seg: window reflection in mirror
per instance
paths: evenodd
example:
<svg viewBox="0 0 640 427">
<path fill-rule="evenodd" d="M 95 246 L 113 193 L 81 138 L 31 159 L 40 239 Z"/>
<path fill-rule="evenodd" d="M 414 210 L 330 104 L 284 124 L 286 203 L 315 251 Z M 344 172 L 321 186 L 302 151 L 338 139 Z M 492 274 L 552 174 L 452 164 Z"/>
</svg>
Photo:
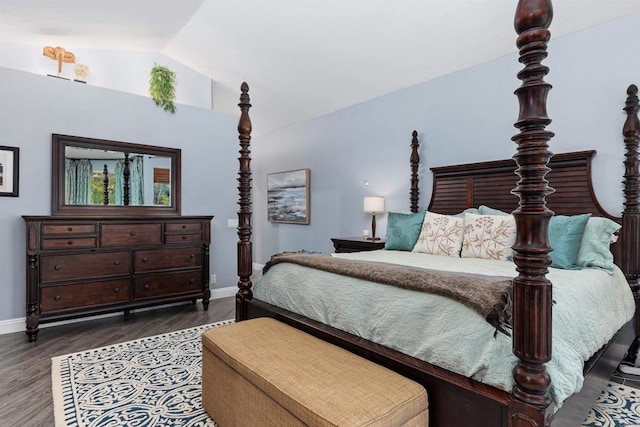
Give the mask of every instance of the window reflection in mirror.
<svg viewBox="0 0 640 427">
<path fill-rule="evenodd" d="M 65 151 L 65 205 L 106 205 L 129 206 L 171 206 L 171 184 L 170 179 L 171 161 L 169 157 L 109 150 L 101 150 L 71 146 L 66 146 Z"/>
</svg>

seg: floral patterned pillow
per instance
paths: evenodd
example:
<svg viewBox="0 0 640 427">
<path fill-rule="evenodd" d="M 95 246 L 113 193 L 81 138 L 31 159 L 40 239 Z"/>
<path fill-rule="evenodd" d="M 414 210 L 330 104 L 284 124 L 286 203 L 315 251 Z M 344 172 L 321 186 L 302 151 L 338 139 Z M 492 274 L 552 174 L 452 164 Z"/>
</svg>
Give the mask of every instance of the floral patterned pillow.
<svg viewBox="0 0 640 427">
<path fill-rule="evenodd" d="M 420 234 L 412 252 L 419 252 L 438 255 L 459 256 L 461 247 L 464 227 L 464 218 L 439 214 L 428 211 L 425 215 Z"/>
<path fill-rule="evenodd" d="M 516 237 L 516 225 L 514 215 L 479 215 L 466 213 L 465 216 L 464 235 L 463 239 L 461 257 L 472 258 L 480 258 L 502 260 L 509 260 L 513 255 L 512 245 L 513 247 Z"/>
</svg>

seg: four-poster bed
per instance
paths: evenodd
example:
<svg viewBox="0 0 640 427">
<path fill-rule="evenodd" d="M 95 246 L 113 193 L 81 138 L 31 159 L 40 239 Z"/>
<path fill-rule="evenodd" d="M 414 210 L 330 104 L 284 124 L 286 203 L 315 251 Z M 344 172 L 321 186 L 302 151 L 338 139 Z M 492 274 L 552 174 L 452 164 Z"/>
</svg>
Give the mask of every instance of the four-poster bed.
<svg viewBox="0 0 640 427">
<path fill-rule="evenodd" d="M 513 213 L 516 230 L 513 260 L 518 275 L 512 281 L 513 320 L 511 324 L 512 351 L 517 359 L 513 372 L 513 386 L 506 390 L 451 371 L 304 316 L 254 298 L 252 281 L 250 132 L 248 85 L 243 82 L 240 103 L 241 115 L 238 127 L 240 140 L 238 256 L 239 291 L 236 297 L 236 321 L 265 316 L 273 317 L 392 369 L 423 384 L 429 393 L 430 425 L 480 426 L 524 426 L 579 425 L 635 336 L 632 320 L 622 326 L 610 341 L 585 362 L 584 381 L 580 392 L 570 396 L 557 411 L 552 400 L 552 381 L 546 365 L 552 360 L 552 314 L 555 302 L 551 282 L 548 278 L 551 248 L 548 231 L 552 216 L 587 214 L 607 218 L 622 224 L 618 242 L 611 247 L 615 260 L 636 293 L 640 274 L 640 193 L 639 126 L 637 87 L 630 85 L 625 109 L 627 116 L 623 131 L 625 144 L 624 207 L 622 218 L 615 218 L 604 211 L 596 199 L 591 185 L 590 164 L 595 152 L 589 151 L 552 155 L 547 144 L 554 134 L 544 129 L 551 122 L 546 113 L 546 97 L 551 86 L 543 80 L 549 69 L 540 64 L 545 57 L 552 14 L 551 2 L 520 0 L 515 19 L 521 63 L 525 65 L 518 75 L 523 83 L 516 91 L 520 104 L 519 118 L 515 125 L 520 131 L 513 139 L 518 145 L 514 159 L 434 168 L 434 188 L 428 210 L 444 214 L 456 214 L 465 209 L 485 205 Z M 415 130 L 412 139 L 410 208 L 412 212 L 418 212 L 418 142 Z"/>
</svg>

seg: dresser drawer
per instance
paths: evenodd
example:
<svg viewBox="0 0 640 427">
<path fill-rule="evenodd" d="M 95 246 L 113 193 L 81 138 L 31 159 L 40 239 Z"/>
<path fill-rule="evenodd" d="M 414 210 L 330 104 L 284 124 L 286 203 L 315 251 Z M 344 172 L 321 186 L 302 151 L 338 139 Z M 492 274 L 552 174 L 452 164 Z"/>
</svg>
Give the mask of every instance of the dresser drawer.
<svg viewBox="0 0 640 427">
<path fill-rule="evenodd" d="M 135 279 L 134 296 L 135 300 L 160 297 L 190 293 L 201 291 L 203 287 L 201 270 L 193 270 L 195 271 L 158 275 L 152 275 Z"/>
<path fill-rule="evenodd" d="M 129 301 L 129 288 L 130 284 L 129 279 L 116 280 L 99 282 L 85 282 L 81 284 L 65 285 L 46 287 L 41 287 L 40 306 L 41 312 L 46 312 L 76 308 L 80 308 Z"/>
<path fill-rule="evenodd" d="M 134 273 L 155 270 L 181 268 L 188 268 L 201 267 L 203 263 L 202 249 L 199 245 L 190 247 L 165 249 L 134 251 Z"/>
<path fill-rule="evenodd" d="M 43 224 L 42 229 L 42 235 L 44 236 L 55 235 L 59 236 L 70 235 L 68 236 L 83 234 L 96 234 L 97 230 L 96 224 Z"/>
<path fill-rule="evenodd" d="M 92 253 L 65 255 L 45 256 L 41 256 L 40 270 L 40 278 L 41 282 L 47 282 L 63 280 L 93 278 L 97 277 L 130 274 L 130 252 L 108 252 L 106 253 Z"/>
<path fill-rule="evenodd" d="M 196 233 L 194 234 L 169 234 L 165 235 L 166 243 L 179 243 L 186 242 L 190 243 L 195 242 L 202 242 L 202 233 Z"/>
<path fill-rule="evenodd" d="M 79 249 L 93 248 L 97 247 L 97 240 L 95 237 L 79 238 L 73 238 L 69 237 L 64 239 L 43 239 L 41 246 L 43 250 L 59 249 L 70 249 L 74 248 Z"/>
<path fill-rule="evenodd" d="M 181 232 L 202 231 L 202 222 L 166 222 L 165 227 L 165 232 Z"/>
<path fill-rule="evenodd" d="M 161 244 L 161 223 L 156 223 L 140 224 L 132 223 L 130 224 L 101 224 L 101 247 L 108 247 L 134 245 Z"/>
</svg>

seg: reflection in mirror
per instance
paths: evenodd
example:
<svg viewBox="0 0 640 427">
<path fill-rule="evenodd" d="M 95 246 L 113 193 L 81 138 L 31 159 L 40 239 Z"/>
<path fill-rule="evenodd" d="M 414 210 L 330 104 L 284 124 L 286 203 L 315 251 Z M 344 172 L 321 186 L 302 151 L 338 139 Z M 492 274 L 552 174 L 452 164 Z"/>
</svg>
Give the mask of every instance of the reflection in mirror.
<svg viewBox="0 0 640 427">
<path fill-rule="evenodd" d="M 70 146 L 66 146 L 65 151 L 65 204 L 72 205 L 107 205 L 130 206 L 171 206 L 171 190 L 170 181 L 171 161 L 169 157 L 109 150 L 102 150 Z"/>
<path fill-rule="evenodd" d="M 175 215 L 180 213 L 180 149 L 53 134 L 53 175 L 52 198 L 54 215 L 101 215 L 144 214 Z"/>
</svg>

